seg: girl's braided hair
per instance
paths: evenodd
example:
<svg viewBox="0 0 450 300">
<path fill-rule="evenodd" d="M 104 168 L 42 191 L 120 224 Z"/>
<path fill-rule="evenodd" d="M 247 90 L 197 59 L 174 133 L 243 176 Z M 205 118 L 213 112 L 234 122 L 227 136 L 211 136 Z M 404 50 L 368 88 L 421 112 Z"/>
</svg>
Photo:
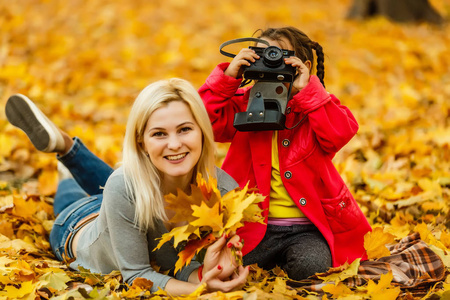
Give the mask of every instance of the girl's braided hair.
<svg viewBox="0 0 450 300">
<path fill-rule="evenodd" d="M 322 46 L 318 43 L 310 39 L 306 34 L 294 27 L 290 26 L 289 27 L 273 28 L 269 28 L 265 30 L 259 29 L 254 33 L 261 32 L 257 38 L 267 38 L 276 41 L 280 42 L 283 37 L 290 42 L 294 49 L 297 57 L 301 59 L 304 62 L 308 60 L 311 62 L 311 68 L 314 68 L 314 56 L 312 50 L 315 49 L 317 58 L 316 75 L 320 80 L 323 86 L 325 86 L 324 81 L 324 55 Z"/>
</svg>

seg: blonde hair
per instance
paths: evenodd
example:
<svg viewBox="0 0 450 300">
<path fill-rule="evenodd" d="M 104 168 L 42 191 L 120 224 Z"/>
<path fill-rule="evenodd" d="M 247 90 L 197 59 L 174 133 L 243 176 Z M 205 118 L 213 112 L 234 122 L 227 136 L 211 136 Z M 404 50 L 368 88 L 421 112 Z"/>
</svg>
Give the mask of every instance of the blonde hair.
<svg viewBox="0 0 450 300">
<path fill-rule="evenodd" d="M 157 220 L 167 220 L 164 205 L 164 197 L 162 193 L 160 172 L 146 155 L 143 145 L 143 135 L 149 118 L 154 111 L 172 101 L 182 101 L 188 105 L 194 118 L 202 132 L 202 150 L 199 160 L 194 168 L 192 183 L 195 183 L 197 173 L 201 173 L 203 178 L 216 177 L 215 170 L 215 145 L 211 123 L 203 103 L 197 91 L 188 81 L 176 78 L 154 82 L 143 89 L 136 99 L 131 109 L 127 124 L 123 147 L 123 165 L 126 189 L 128 194 L 135 199 L 136 208 L 135 215 L 135 222 L 141 229 L 154 228 Z"/>
</svg>

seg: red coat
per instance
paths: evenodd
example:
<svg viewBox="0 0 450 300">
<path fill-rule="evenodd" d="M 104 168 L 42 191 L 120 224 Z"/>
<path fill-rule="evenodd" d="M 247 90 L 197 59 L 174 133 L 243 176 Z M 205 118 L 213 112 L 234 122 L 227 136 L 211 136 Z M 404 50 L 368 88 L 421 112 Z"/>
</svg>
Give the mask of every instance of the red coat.
<svg viewBox="0 0 450 300">
<path fill-rule="evenodd" d="M 328 242 L 333 259 L 333 267 L 358 258 L 366 259 L 366 254 L 363 245 L 363 236 L 372 229 L 332 162 L 333 156 L 357 133 L 358 125 L 352 114 L 334 95 L 327 93 L 317 77 L 312 75 L 308 84 L 288 102 L 286 109 L 286 127 L 293 127 L 306 115 L 308 116 L 296 127 L 279 131 L 278 138 L 278 151 L 282 181 L 287 191 L 297 206 L 320 231 Z M 262 194 L 267 196 L 262 204 L 267 222 L 271 174 L 271 145 L 272 131 L 240 132 L 233 127 L 234 113 L 246 110 L 249 96 L 249 88 L 238 89 L 241 80 L 226 76 L 223 72 L 230 63 L 222 63 L 215 68 L 199 91 L 212 121 L 216 142 L 232 142 L 222 167 L 229 174 L 243 187 L 249 182 L 249 187 L 257 187 Z M 237 232 L 246 241 L 243 250 L 244 255 L 254 249 L 264 236 L 267 226 L 259 223 L 248 223 Z"/>
</svg>

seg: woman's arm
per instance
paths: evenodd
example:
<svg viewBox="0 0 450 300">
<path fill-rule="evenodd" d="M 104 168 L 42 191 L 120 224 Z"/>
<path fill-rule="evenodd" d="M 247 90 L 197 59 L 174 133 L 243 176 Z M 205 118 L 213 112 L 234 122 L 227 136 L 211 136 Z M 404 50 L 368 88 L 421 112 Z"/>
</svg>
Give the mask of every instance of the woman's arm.
<svg viewBox="0 0 450 300">
<path fill-rule="evenodd" d="M 107 181 L 103 194 L 104 196 L 100 213 L 106 214 L 107 229 L 109 235 L 111 244 L 110 255 L 115 263 L 117 268 L 121 273 L 125 282 L 131 285 L 134 280 L 139 277 L 145 278 L 153 282 L 152 292 L 157 291 L 158 287 L 164 288 L 171 277 L 157 272 L 151 267 L 150 261 L 149 244 L 147 232 L 139 229 L 135 224 L 135 206 L 133 201 L 127 195 L 125 190 L 123 173 L 118 170 Z M 176 251 L 167 247 L 161 256 L 159 253 L 159 259 L 171 260 L 176 261 Z M 157 262 L 160 266 L 162 264 Z"/>
</svg>

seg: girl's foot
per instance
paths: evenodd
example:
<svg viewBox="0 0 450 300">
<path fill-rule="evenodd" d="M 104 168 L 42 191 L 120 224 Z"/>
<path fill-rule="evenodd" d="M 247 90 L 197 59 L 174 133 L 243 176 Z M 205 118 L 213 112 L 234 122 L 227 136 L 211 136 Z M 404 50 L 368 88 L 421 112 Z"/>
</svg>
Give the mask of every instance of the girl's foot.
<svg viewBox="0 0 450 300">
<path fill-rule="evenodd" d="M 6 104 L 5 111 L 8 121 L 13 125 L 19 128 L 25 132 L 35 147 L 42 152 L 53 152 L 64 153 L 66 150 L 65 140 L 63 135 L 53 122 L 50 121 L 43 113 L 30 99 L 25 96 L 17 93 L 9 98 Z"/>
</svg>

